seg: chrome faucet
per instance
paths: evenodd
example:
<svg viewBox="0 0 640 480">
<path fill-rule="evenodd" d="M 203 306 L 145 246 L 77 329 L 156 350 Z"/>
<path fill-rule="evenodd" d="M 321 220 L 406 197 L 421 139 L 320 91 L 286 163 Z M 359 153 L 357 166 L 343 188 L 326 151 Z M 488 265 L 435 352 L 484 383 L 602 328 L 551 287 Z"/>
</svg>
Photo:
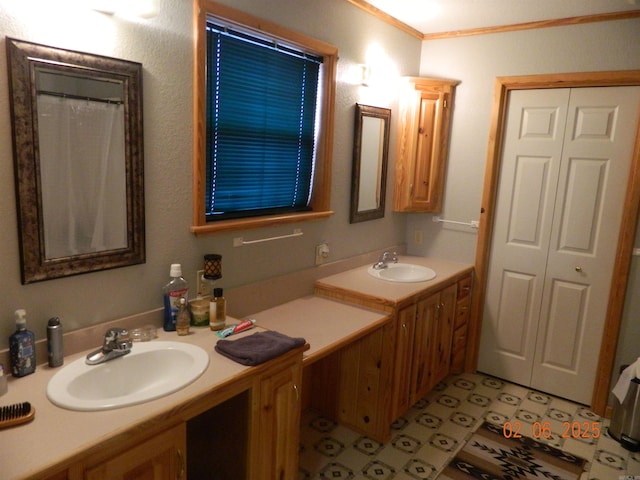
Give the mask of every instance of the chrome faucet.
<svg viewBox="0 0 640 480">
<path fill-rule="evenodd" d="M 377 262 L 373 266 L 374 269 L 383 269 L 388 268 L 388 264 L 390 261 L 397 264 L 398 260 L 397 252 L 393 252 L 385 251 L 380 256 Z"/>
<path fill-rule="evenodd" d="M 120 328 L 111 328 L 105 333 L 102 347 L 88 354 L 86 358 L 86 364 L 91 365 L 95 365 L 103 363 L 113 359 L 130 353 L 132 346 L 132 342 L 128 330 Z"/>
</svg>

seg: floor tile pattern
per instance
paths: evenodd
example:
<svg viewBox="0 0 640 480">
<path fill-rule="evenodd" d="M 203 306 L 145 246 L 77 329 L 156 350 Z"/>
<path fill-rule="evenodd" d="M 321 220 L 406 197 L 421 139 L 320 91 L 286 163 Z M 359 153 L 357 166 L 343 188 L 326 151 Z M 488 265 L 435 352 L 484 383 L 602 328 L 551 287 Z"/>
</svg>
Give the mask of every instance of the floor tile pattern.
<svg viewBox="0 0 640 480">
<path fill-rule="evenodd" d="M 335 423 L 313 412 L 303 414 L 301 436 L 299 480 L 328 480 L 359 479 L 382 480 L 435 480 L 442 469 L 483 421 L 520 428 L 520 433 L 532 437 L 588 460 L 587 469 L 580 480 L 617 480 L 640 475 L 640 453 L 631 453 L 606 434 L 607 421 L 581 405 L 481 374 L 463 374 L 451 376 L 436 386 L 433 391 L 414 405 L 405 415 L 394 422 L 390 442 L 383 444 Z M 594 425 L 600 429 L 599 438 L 596 431 L 583 435 L 565 434 L 565 424 Z"/>
</svg>

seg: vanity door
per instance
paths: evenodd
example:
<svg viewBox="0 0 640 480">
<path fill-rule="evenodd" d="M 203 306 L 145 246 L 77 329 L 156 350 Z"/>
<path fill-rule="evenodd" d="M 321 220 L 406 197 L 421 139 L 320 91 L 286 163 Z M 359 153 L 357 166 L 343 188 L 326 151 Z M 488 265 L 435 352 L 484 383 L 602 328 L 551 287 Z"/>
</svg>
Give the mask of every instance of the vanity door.
<svg viewBox="0 0 640 480">
<path fill-rule="evenodd" d="M 415 303 L 401 309 L 397 313 L 397 336 L 394 381 L 394 388 L 393 419 L 397 418 L 404 414 L 411 406 L 411 372 L 413 361 L 413 349 L 415 333 L 416 317 L 416 305 Z"/>
<path fill-rule="evenodd" d="M 132 447 L 95 466 L 85 470 L 84 480 L 102 480 L 107 478 L 113 480 L 125 480 L 142 478 L 152 480 L 170 480 L 186 478 L 186 465 L 185 461 L 186 443 L 186 425 L 183 423 Z"/>
</svg>

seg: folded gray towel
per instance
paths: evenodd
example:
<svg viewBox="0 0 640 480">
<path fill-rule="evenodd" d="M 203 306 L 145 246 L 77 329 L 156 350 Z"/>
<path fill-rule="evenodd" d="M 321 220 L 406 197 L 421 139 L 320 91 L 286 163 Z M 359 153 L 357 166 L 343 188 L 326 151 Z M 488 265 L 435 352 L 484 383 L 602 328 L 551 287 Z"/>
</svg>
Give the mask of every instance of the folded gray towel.
<svg viewBox="0 0 640 480">
<path fill-rule="evenodd" d="M 278 356 L 290 350 L 301 346 L 305 344 L 305 338 L 293 338 L 275 331 L 260 332 L 234 340 L 219 340 L 215 346 L 215 350 L 219 353 L 241 364 L 251 366 L 258 365 Z"/>
</svg>

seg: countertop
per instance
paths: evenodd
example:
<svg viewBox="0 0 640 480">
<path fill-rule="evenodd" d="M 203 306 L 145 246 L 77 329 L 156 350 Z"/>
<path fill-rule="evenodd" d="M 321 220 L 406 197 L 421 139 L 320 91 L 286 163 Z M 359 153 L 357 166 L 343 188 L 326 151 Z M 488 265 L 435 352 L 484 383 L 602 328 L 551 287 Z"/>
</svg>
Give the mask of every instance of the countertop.
<svg viewBox="0 0 640 480">
<path fill-rule="evenodd" d="M 90 448 L 104 440 L 138 424 L 144 423 L 169 412 L 189 400 L 230 381 L 238 381 L 249 373 L 250 369 L 214 352 L 213 348 L 218 338 L 207 328 L 191 329 L 190 335 L 181 337 L 174 332 L 165 332 L 158 328 L 158 340 L 190 343 L 201 347 L 210 353 L 210 363 L 205 372 L 195 381 L 179 391 L 161 398 L 140 404 L 116 409 L 90 412 L 73 411 L 58 407 L 49 401 L 46 395 L 47 383 L 60 368 L 51 368 L 46 365 L 39 365 L 35 373 L 21 378 L 9 378 L 9 392 L 0 399 L 0 405 L 8 405 L 28 400 L 36 410 L 34 421 L 0 431 L 0 469 L 3 479 L 25 478 Z M 85 356 L 88 351 L 65 357 L 65 365 Z M 238 335 L 248 335 L 254 331 L 248 331 Z"/>
<path fill-rule="evenodd" d="M 256 319 L 258 325 L 266 329 L 278 331 L 292 337 L 304 337 L 311 347 L 303 355 L 303 365 L 308 365 L 331 353 L 384 324 L 390 317 L 380 312 L 366 309 L 316 296 L 307 296 L 261 312 L 250 316 Z M 304 312 L 302 318 L 300 312 Z"/>
<path fill-rule="evenodd" d="M 405 283 L 384 281 L 373 277 L 366 272 L 371 265 L 367 265 L 323 278 L 316 281 L 316 290 L 320 289 L 323 293 L 330 292 L 342 293 L 347 295 L 352 294 L 367 298 L 380 305 L 394 308 L 418 294 L 427 294 L 440 288 L 448 283 L 452 283 L 467 275 L 473 270 L 473 266 L 441 259 L 411 256 L 399 256 L 398 263 L 407 263 L 425 266 L 430 268 L 436 272 L 436 278 L 426 281 Z"/>
<path fill-rule="evenodd" d="M 29 400 L 36 410 L 35 418 L 32 422 L 11 428 L 0 430 L 0 470 L 3 479 L 25 478 L 72 458 L 110 438 L 134 428 L 159 422 L 184 414 L 183 406 L 218 390 L 224 390 L 228 395 L 240 393 L 250 386 L 256 367 L 246 367 L 216 353 L 213 348 L 218 339 L 209 328 L 191 328 L 191 335 L 180 337 L 174 332 L 165 332 L 158 328 L 158 340 L 192 343 L 205 349 L 210 355 L 209 367 L 197 380 L 179 391 L 161 398 L 140 404 L 111 410 L 88 412 L 71 411 L 55 406 L 46 397 L 46 384 L 59 369 L 40 364 L 34 374 L 21 378 L 9 378 L 9 392 L 0 398 L 0 407 Z M 253 315 L 259 327 L 228 338 L 233 339 L 252 334 L 263 329 L 272 329 L 288 335 L 305 338 L 311 348 L 303 356 L 303 364 L 311 362 L 376 328 L 389 318 L 385 315 L 324 298 L 306 297 Z M 86 355 L 86 351 L 65 357 L 65 365 Z M 240 321 L 228 318 L 229 325 Z"/>
</svg>

